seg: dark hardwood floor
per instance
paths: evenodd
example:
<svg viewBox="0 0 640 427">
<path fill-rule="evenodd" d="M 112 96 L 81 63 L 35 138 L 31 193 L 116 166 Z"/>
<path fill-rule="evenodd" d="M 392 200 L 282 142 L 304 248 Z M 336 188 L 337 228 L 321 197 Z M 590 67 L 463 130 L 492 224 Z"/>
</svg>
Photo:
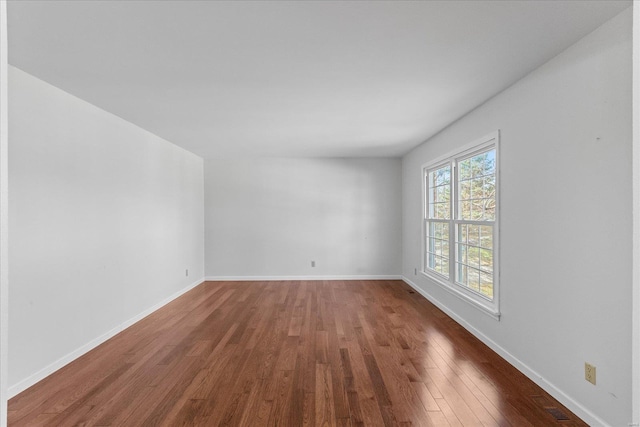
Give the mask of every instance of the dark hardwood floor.
<svg viewBox="0 0 640 427">
<path fill-rule="evenodd" d="M 9 426 L 147 426 L 170 425 L 195 426 L 239 425 L 248 426 L 449 426 L 585 426 L 582 421 L 402 281 L 295 281 L 287 282 L 206 282 L 189 292 L 9 401 Z M 551 414 L 555 411 L 568 419 L 559 421 Z"/>
</svg>

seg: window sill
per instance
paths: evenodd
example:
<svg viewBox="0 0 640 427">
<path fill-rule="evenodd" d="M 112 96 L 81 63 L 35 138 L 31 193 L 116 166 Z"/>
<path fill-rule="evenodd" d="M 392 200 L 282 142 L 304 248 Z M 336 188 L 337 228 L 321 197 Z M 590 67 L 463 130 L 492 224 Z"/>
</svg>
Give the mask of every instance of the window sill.
<svg viewBox="0 0 640 427">
<path fill-rule="evenodd" d="M 483 313 L 493 318 L 498 321 L 500 321 L 501 313 L 493 307 L 488 306 L 482 303 L 471 296 L 439 278 L 434 275 L 431 275 L 421 270 L 420 273 L 423 277 L 436 284 L 448 292 L 469 304 Z"/>
</svg>

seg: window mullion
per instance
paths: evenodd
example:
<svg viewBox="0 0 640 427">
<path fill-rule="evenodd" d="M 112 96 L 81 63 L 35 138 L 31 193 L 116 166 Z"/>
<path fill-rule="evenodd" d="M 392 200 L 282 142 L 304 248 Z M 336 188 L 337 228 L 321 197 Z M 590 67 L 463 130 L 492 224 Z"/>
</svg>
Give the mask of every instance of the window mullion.
<svg viewBox="0 0 640 427">
<path fill-rule="evenodd" d="M 457 219 L 458 213 L 458 185 L 457 162 L 453 161 L 451 167 L 452 172 L 450 181 L 452 188 L 450 189 L 451 211 L 449 222 L 449 226 L 450 230 L 449 235 L 449 278 L 452 283 L 455 283 L 456 279 L 456 249 L 455 245 L 457 232 L 455 224 L 455 219 Z"/>
</svg>

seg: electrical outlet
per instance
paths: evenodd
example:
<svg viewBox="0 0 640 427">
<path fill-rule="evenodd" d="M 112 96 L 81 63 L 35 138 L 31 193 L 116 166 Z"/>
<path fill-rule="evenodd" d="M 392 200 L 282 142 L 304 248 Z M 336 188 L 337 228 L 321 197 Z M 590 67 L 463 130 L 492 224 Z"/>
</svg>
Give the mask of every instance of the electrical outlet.
<svg viewBox="0 0 640 427">
<path fill-rule="evenodd" d="M 586 362 L 585 363 L 585 380 L 595 385 L 596 383 L 596 367 Z"/>
<path fill-rule="evenodd" d="M 311 263 L 311 267 L 315 267 L 316 266 L 316 262 L 312 260 Z"/>
<path fill-rule="evenodd" d="M 185 276 L 189 277 L 187 276 L 189 276 L 189 271 L 187 268 L 185 271 Z"/>
<path fill-rule="evenodd" d="M 417 275 L 417 268 L 414 268 L 414 275 Z"/>
</svg>

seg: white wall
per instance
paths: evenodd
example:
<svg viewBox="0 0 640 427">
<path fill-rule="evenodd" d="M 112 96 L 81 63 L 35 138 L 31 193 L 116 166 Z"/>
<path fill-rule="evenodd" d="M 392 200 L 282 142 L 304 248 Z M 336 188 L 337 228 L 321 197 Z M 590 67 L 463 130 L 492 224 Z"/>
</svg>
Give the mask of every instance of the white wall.
<svg viewBox="0 0 640 427">
<path fill-rule="evenodd" d="M 249 277 L 260 278 L 321 276 L 332 277 L 399 276 L 401 268 L 401 159 L 303 159 L 263 158 L 261 159 L 205 160 L 205 251 L 206 277 Z M 311 267 L 311 260 L 316 261 L 316 267 Z"/>
<path fill-rule="evenodd" d="M 10 154 L 10 284 L 9 377 L 10 393 L 14 394 L 99 342 L 151 308 L 200 281 L 204 277 L 203 256 L 203 163 L 202 159 L 78 98 L 72 96 L 11 66 L 9 72 Z"/>
<path fill-rule="evenodd" d="M 8 139 L 8 109 L 7 100 L 8 78 L 7 33 L 7 6 L 6 1 L 0 0 L 0 427 L 7 426 L 7 389 L 8 333 L 8 238 L 7 234 L 8 228 L 8 163 L 7 159 Z"/>
<path fill-rule="evenodd" d="M 633 312 L 632 343 L 633 378 L 632 391 L 633 423 L 640 426 L 640 0 L 634 0 L 633 7 L 633 127 L 633 207 L 634 214 L 633 219 L 633 264 Z"/>
<path fill-rule="evenodd" d="M 489 101 L 405 156 L 403 160 L 403 275 L 521 369 L 593 425 L 625 426 L 631 421 L 631 255 L 632 243 L 631 150 L 632 146 L 631 93 L 631 12 L 630 8 L 504 92 Z M 437 286 L 421 274 L 414 275 L 414 268 L 420 266 L 421 240 L 421 164 L 496 130 L 501 130 L 501 222 L 500 227 L 502 319 L 497 321 Z M 597 387 L 584 381 L 584 361 L 597 366 Z"/>
</svg>

